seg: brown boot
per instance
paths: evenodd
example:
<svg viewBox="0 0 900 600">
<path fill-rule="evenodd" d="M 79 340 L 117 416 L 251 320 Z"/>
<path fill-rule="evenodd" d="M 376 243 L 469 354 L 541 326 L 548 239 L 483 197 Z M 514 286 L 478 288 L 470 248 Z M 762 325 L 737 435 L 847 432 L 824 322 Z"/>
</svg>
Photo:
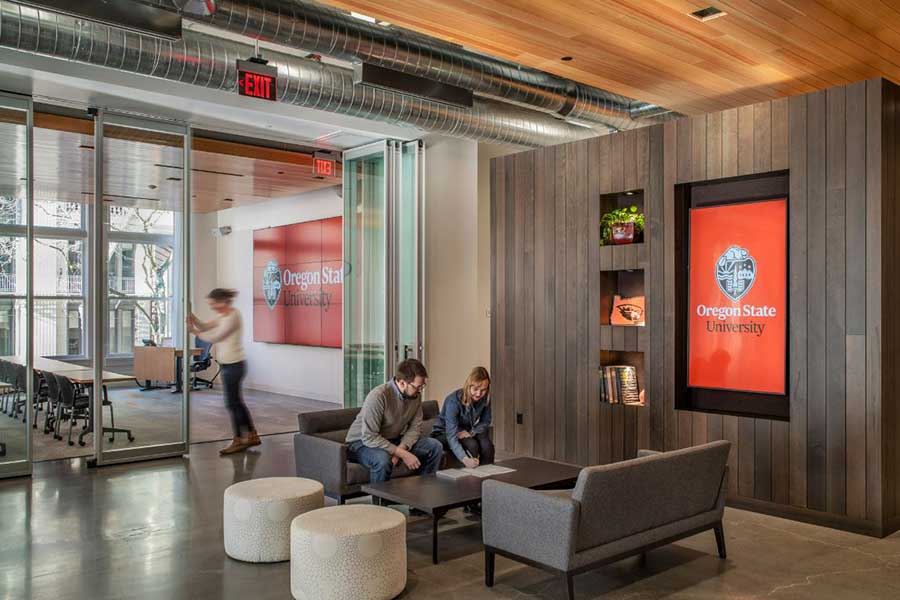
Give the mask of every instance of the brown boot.
<svg viewBox="0 0 900 600">
<path fill-rule="evenodd" d="M 247 439 L 247 446 L 252 447 L 261 445 L 261 439 L 256 431 L 249 431 Z"/>
<path fill-rule="evenodd" d="M 231 444 L 227 447 L 224 448 L 219 451 L 220 455 L 226 455 L 244 451 L 249 447 L 248 443 L 245 439 L 238 437 L 234 437 Z"/>
</svg>

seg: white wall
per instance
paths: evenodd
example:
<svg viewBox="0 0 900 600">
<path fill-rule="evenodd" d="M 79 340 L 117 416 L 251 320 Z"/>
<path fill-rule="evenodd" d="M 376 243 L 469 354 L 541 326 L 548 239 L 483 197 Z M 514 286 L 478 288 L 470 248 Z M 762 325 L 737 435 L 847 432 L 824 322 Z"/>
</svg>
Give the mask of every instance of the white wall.
<svg viewBox="0 0 900 600">
<path fill-rule="evenodd" d="M 235 303 L 244 318 L 244 347 L 248 363 L 248 372 L 245 387 L 338 403 L 342 402 L 343 369 L 342 350 L 253 342 L 252 314 L 253 230 L 342 215 L 342 201 L 337 187 L 295 196 L 226 210 L 212 214 L 216 221 L 206 222 L 209 217 L 195 218 L 194 253 L 195 259 L 194 290 L 198 316 L 205 314 L 200 309 L 207 291 L 213 287 L 235 288 L 239 293 Z M 201 272 L 207 263 L 203 260 L 204 248 L 216 247 L 211 253 L 216 259 L 214 278 Z M 214 239 L 209 233 L 212 227 L 232 226 L 231 235 Z"/>
<path fill-rule="evenodd" d="M 522 150 L 518 147 L 480 144 L 475 141 L 429 136 L 425 140 L 426 173 L 425 242 L 426 279 L 425 291 L 426 329 L 425 333 L 426 365 L 430 374 L 427 398 L 442 400 L 451 391 L 461 386 L 472 367 L 479 365 L 490 368 L 490 296 L 491 292 L 490 231 L 490 158 Z"/>
</svg>

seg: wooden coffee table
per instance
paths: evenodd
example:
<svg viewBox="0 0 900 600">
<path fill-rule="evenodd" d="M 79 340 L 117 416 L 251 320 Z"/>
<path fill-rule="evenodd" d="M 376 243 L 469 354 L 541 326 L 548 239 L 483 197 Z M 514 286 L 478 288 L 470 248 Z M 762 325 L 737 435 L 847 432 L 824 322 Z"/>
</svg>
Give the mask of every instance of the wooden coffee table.
<svg viewBox="0 0 900 600">
<path fill-rule="evenodd" d="M 379 501 L 407 505 L 431 515 L 433 523 L 432 538 L 432 557 L 434 565 L 438 563 L 438 521 L 448 510 L 471 504 L 481 500 L 481 484 L 488 478 L 533 489 L 553 489 L 573 486 L 581 470 L 580 466 L 529 457 L 521 457 L 495 463 L 498 465 L 514 469 L 514 472 L 485 478 L 470 476 L 453 480 L 432 474 L 399 478 L 379 483 L 362 485 L 361 490 Z"/>
</svg>

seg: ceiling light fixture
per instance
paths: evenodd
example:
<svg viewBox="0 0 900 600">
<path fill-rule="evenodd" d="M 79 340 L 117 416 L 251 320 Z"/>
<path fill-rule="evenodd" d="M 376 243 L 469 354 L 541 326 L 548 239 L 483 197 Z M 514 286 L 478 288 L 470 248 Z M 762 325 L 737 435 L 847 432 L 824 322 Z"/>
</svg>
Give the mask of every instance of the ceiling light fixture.
<svg viewBox="0 0 900 600">
<path fill-rule="evenodd" d="M 689 16 L 702 22 L 706 22 L 726 15 L 727 13 L 713 6 L 708 6 L 708 7 L 689 13 Z"/>
<path fill-rule="evenodd" d="M 375 18 L 361 13 L 355 12 L 350 12 L 350 16 L 360 20 L 374 24 L 378 21 Z"/>
</svg>

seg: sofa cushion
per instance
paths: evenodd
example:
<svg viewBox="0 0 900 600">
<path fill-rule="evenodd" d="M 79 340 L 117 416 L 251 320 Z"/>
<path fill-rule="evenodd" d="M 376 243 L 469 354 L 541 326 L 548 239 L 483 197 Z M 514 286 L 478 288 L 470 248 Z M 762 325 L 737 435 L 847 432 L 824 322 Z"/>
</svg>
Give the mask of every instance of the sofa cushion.
<svg viewBox="0 0 900 600">
<path fill-rule="evenodd" d="M 585 468 L 580 472 L 572 497 L 582 506 L 577 550 L 583 550 L 604 544 L 664 525 L 686 519 L 714 509 L 717 502 L 730 448 L 730 441 L 718 441 L 700 446 L 653 455 L 607 465 Z"/>
<path fill-rule="evenodd" d="M 359 408 L 350 408 L 346 409 L 340 409 L 310 412 L 298 414 L 298 428 L 300 433 L 311 434 L 340 430 L 348 430 L 352 424 L 360 410 Z"/>
<path fill-rule="evenodd" d="M 361 485 L 369 482 L 369 473 L 367 469 L 359 464 L 350 462 L 347 464 L 346 481 L 348 485 Z M 411 472 L 402 462 L 394 467 L 392 474 L 392 478 L 405 477 L 410 476 Z"/>
</svg>

